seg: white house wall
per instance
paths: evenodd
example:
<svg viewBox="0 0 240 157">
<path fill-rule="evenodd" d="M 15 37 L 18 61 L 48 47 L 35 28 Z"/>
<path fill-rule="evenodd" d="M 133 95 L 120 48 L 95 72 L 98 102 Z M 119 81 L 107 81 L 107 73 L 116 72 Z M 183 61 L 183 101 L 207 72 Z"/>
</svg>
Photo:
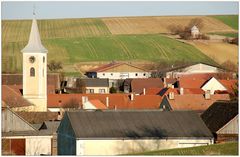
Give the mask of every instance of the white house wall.
<svg viewBox="0 0 240 157">
<path fill-rule="evenodd" d="M 51 155 L 51 137 L 27 137 L 26 140 L 26 155 L 37 155 L 39 156 L 40 154 Z"/>
<path fill-rule="evenodd" d="M 227 90 L 219 81 L 214 78 L 211 79 L 202 87 L 203 88 L 201 89 L 205 91 L 210 90 L 210 94 L 212 94 L 213 95 L 216 90 L 219 90 L 224 91 L 222 90 Z"/>
<path fill-rule="evenodd" d="M 228 123 L 224 126 L 218 131 L 217 130 L 217 134 L 238 134 L 238 115 L 235 117 Z"/>
<path fill-rule="evenodd" d="M 148 78 L 152 75 L 148 72 L 98 72 L 97 74 L 97 78 L 102 78 L 117 79 L 135 78 Z M 136 75 L 137 73 L 137 77 Z"/>
<path fill-rule="evenodd" d="M 176 148 L 190 147 L 197 146 L 213 144 L 213 139 L 169 139 L 153 140 L 149 139 L 141 140 L 116 140 L 112 139 L 114 140 L 77 140 L 76 149 L 76 155 L 111 155 L 124 154 L 138 152 L 157 150 Z"/>
</svg>

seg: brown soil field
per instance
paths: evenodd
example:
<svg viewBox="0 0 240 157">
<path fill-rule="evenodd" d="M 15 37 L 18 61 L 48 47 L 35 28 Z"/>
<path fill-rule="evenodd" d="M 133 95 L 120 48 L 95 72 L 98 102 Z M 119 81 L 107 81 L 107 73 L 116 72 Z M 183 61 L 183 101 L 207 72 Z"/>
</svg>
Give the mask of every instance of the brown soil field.
<svg viewBox="0 0 240 157">
<path fill-rule="evenodd" d="M 220 42 L 216 42 L 202 41 L 191 41 L 193 42 L 189 42 L 205 54 L 214 60 L 218 63 L 220 64 L 224 62 L 225 61 L 229 60 L 236 64 L 237 66 L 238 62 L 238 46 L 236 45 Z"/>
<path fill-rule="evenodd" d="M 128 17 L 102 18 L 102 19 L 112 34 L 144 34 L 165 33 L 169 33 L 168 27 L 171 25 L 177 25 L 186 26 L 192 19 L 197 18 L 201 18 L 203 21 L 204 26 L 201 31 L 202 32 L 206 33 L 213 32 L 235 32 L 237 31 L 233 29 L 227 25 L 216 19 L 211 17 L 201 16 L 163 16 L 159 17 L 155 16 L 157 17 Z"/>
</svg>

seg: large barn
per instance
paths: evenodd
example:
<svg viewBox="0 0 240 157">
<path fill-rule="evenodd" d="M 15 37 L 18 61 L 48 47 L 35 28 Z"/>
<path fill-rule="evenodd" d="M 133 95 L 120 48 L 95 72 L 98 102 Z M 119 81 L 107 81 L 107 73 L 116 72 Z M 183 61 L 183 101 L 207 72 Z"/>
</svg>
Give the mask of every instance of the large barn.
<svg viewBox="0 0 240 157">
<path fill-rule="evenodd" d="M 61 122 L 57 132 L 58 136 L 58 155 L 111 155 L 124 154 L 136 152 L 156 150 L 176 148 L 189 147 L 213 144 L 213 136 L 202 120 L 196 113 L 189 111 L 171 111 L 173 112 L 154 110 L 143 111 L 88 111 L 66 112 L 62 121 Z"/>
</svg>

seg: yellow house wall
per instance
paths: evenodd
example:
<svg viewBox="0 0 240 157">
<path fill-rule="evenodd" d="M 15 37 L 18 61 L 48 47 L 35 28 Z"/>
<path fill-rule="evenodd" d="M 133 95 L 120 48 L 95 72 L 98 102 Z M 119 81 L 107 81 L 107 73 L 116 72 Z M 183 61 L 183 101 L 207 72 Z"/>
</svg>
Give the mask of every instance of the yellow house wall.
<svg viewBox="0 0 240 157">
<path fill-rule="evenodd" d="M 114 155 L 131 153 L 138 152 L 157 150 L 176 148 L 191 147 L 196 146 L 213 144 L 213 139 L 197 139 L 199 140 L 193 139 L 166 139 L 156 140 L 147 139 L 143 140 L 77 140 L 76 149 L 76 155 Z"/>
</svg>

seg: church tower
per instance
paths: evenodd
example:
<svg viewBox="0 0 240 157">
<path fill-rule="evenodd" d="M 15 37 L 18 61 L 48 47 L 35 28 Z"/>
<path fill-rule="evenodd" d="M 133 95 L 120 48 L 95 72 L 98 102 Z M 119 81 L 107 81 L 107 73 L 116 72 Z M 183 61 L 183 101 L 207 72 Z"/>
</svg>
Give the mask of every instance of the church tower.
<svg viewBox="0 0 240 157">
<path fill-rule="evenodd" d="M 35 16 L 33 17 L 32 23 L 31 30 L 28 43 L 21 51 L 23 54 L 23 97 L 27 99 L 27 100 L 35 105 L 33 110 L 36 111 L 47 111 L 47 52 L 48 52 L 46 48 L 42 45 L 38 28 L 37 23 Z"/>
</svg>

